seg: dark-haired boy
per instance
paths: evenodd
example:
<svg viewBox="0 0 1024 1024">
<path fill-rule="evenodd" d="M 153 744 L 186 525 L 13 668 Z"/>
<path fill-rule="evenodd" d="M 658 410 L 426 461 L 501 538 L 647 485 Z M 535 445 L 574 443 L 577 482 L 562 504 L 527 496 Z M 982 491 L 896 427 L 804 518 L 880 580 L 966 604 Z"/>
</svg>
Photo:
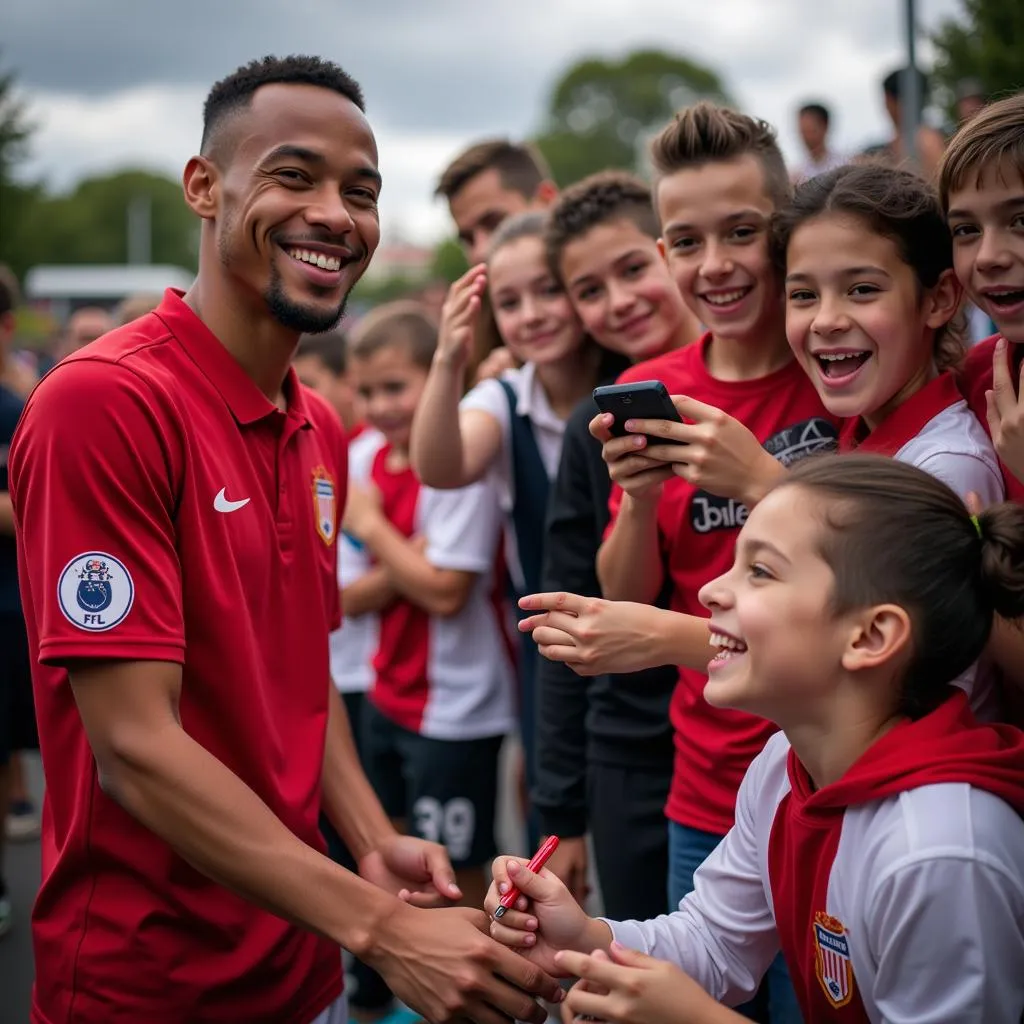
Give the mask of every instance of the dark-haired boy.
<svg viewBox="0 0 1024 1024">
<path fill-rule="evenodd" d="M 964 394 L 977 417 L 988 426 L 1003 464 L 1008 497 L 1024 502 L 1024 390 L 1020 387 L 1024 366 L 1024 92 L 986 107 L 954 135 L 940 165 L 939 190 L 953 236 L 954 267 L 969 299 L 995 322 L 998 333 L 971 348 L 961 372 Z"/>
<path fill-rule="evenodd" d="M 529 210 L 546 207 L 555 200 L 557 191 L 543 157 L 533 146 L 523 143 L 517 144 L 505 139 L 490 139 L 475 143 L 455 157 L 440 176 L 434 195 L 446 199 L 462 245 L 471 264 L 482 263 L 492 234 L 507 217 Z"/>
<path fill-rule="evenodd" d="M 11 483 L 45 775 L 42 883 L 33 916 L 36 977 L 32 1022 L 240 1021 L 344 1024 L 340 945 L 379 969 L 398 996 L 432 1019 L 502 1013 L 541 1022 L 545 1014 L 526 993 L 555 997 L 555 983 L 486 937 L 486 916 L 463 910 L 428 913 L 395 898 L 400 889 L 419 890 L 412 900 L 459 896 L 444 848 L 395 833 L 360 768 L 342 705 L 330 681 L 327 635 L 340 621 L 336 544 L 347 485 L 346 444 L 334 411 L 300 384 L 290 364 L 299 336 L 335 325 L 379 241 L 377 148 L 358 85 L 336 65 L 309 56 L 256 60 L 215 85 L 205 104 L 202 149 L 184 168 L 185 200 L 202 222 L 197 280 L 185 295 L 168 290 L 158 310 L 97 340 L 61 362 L 30 396 L 11 451 Z M 317 821 L 322 807 L 359 862 L 361 879 L 325 858 Z"/>
<path fill-rule="evenodd" d="M 611 915 L 654 916 L 666 910 L 667 840 L 663 812 L 672 770 L 672 732 L 667 710 L 676 675 L 674 667 L 663 667 L 624 676 L 599 676 L 585 686 L 568 666 L 542 658 L 538 668 L 537 725 L 537 780 L 533 795 L 545 832 L 558 834 L 563 840 L 549 866 L 580 896 L 585 895 L 588 863 L 585 833 L 590 832 L 605 910 Z M 658 229 L 648 185 L 623 172 L 603 172 L 568 188 L 553 207 L 546 237 L 549 262 L 566 289 L 591 336 L 625 363 L 648 358 L 688 344 L 700 328 L 687 310 L 657 248 Z M 567 423 L 558 473 L 550 495 L 543 575 L 544 589 L 599 595 L 594 561 L 608 520 L 609 478 L 598 443 L 588 431 L 596 407 L 589 398 L 576 408 Z"/>
<path fill-rule="evenodd" d="M 795 167 L 791 176 L 794 184 L 814 177 L 841 166 L 846 162 L 844 156 L 832 150 L 827 143 L 831 117 L 829 109 L 821 103 L 811 102 L 801 106 L 798 112 L 798 128 L 801 139 L 806 151 L 806 158 Z"/>
<path fill-rule="evenodd" d="M 939 168 L 939 191 L 953 237 L 953 255 L 956 274 L 973 304 L 994 321 L 998 333 L 971 348 L 960 372 L 961 389 L 975 415 L 989 430 L 1001 462 L 1008 499 L 1024 503 L 1024 92 L 988 105 L 963 126 L 951 140 Z M 1006 694 L 1019 722 L 1024 720 L 1024 636 L 1019 625 L 997 620 L 990 652 L 1006 678 L 1015 685 Z"/>
<path fill-rule="evenodd" d="M 321 334 L 306 334 L 301 337 L 293 360 L 293 365 L 301 382 L 315 391 L 330 403 L 335 410 L 349 440 L 353 440 L 359 433 L 359 418 L 355 393 L 348 378 L 347 365 L 346 335 L 338 328 Z"/>
<path fill-rule="evenodd" d="M 514 143 L 507 139 L 495 138 L 474 143 L 454 158 L 441 174 L 434 195 L 446 198 L 458 237 L 471 266 L 485 261 L 492 235 L 508 217 L 524 212 L 548 207 L 558 195 L 545 160 L 535 147 L 526 143 Z M 477 324 L 473 353 L 467 371 L 467 380 L 477 382 L 484 377 L 497 377 L 516 362 L 503 346 L 485 295 L 484 312 Z"/>
</svg>

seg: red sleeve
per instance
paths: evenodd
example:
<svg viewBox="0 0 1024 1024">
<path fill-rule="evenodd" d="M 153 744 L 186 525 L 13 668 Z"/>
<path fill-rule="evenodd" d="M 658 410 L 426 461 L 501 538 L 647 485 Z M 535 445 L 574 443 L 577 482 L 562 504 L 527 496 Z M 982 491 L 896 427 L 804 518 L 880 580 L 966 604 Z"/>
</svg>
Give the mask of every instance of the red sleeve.
<svg viewBox="0 0 1024 1024">
<path fill-rule="evenodd" d="M 995 344 L 998 339 L 998 334 L 982 341 L 970 349 L 960 370 L 959 377 L 960 389 L 971 410 L 987 430 L 987 421 L 985 392 L 992 388 L 993 373 L 992 368 Z"/>
<path fill-rule="evenodd" d="M 184 633 L 181 600 L 181 571 L 176 549 L 174 519 L 182 462 L 181 436 L 172 410 L 145 381 L 123 365 L 79 358 L 58 367 L 34 390 L 11 448 L 10 465 L 25 613 L 39 639 L 39 657 L 43 663 L 62 664 L 73 658 L 184 661 Z"/>
</svg>

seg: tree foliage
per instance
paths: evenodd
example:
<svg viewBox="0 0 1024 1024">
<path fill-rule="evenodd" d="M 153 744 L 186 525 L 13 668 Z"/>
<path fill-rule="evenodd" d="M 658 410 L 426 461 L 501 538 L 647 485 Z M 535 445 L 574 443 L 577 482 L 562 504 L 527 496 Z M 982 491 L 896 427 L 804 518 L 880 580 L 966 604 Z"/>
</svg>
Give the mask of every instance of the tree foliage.
<svg viewBox="0 0 1024 1024">
<path fill-rule="evenodd" d="M 554 86 L 542 131 L 535 141 L 550 164 L 556 183 L 563 186 L 601 169 L 618 168 L 640 171 L 645 169 L 647 140 L 668 121 L 675 111 L 704 97 L 728 102 L 726 89 L 715 71 L 680 56 L 650 49 L 631 53 L 620 61 L 586 57 L 568 69 Z"/>
<path fill-rule="evenodd" d="M 144 170 L 123 170 L 118 172 L 84 178 L 69 194 L 43 197 L 32 206 L 27 219 L 28 235 L 25 254 L 29 266 L 48 263 L 77 264 L 122 264 L 128 262 L 128 209 L 134 200 L 148 200 L 150 214 L 151 262 L 195 269 L 197 263 L 199 222 L 185 204 L 180 183 L 162 174 Z"/>
<path fill-rule="evenodd" d="M 15 78 L 13 72 L 1 72 L 0 77 L 0 263 L 6 263 L 19 272 L 19 245 L 24 233 L 24 219 L 41 194 L 39 187 L 17 181 L 16 170 L 28 156 L 28 147 L 35 125 L 29 120 L 26 103 L 17 91 Z"/>
<path fill-rule="evenodd" d="M 451 284 L 469 270 L 469 265 L 464 251 L 461 245 L 453 238 L 446 238 L 435 247 L 431 269 L 431 278 Z"/>
<path fill-rule="evenodd" d="M 934 81 L 940 99 L 955 118 L 955 95 L 958 84 L 966 80 L 976 80 L 991 98 L 1024 89 L 1024 3 L 1020 0 L 963 0 L 963 16 L 943 22 L 932 39 L 936 54 Z"/>
</svg>

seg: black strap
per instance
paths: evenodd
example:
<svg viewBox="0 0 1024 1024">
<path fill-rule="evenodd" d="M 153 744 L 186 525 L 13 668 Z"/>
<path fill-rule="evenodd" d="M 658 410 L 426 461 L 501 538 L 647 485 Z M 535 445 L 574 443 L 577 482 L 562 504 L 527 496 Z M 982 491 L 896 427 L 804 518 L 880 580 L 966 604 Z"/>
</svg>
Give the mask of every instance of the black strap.
<svg viewBox="0 0 1024 1024">
<path fill-rule="evenodd" d="M 507 380 L 499 380 L 509 402 L 511 430 L 511 457 L 513 480 L 512 524 L 516 539 L 518 554 L 524 577 L 526 594 L 540 590 L 546 515 L 550 483 L 531 422 L 527 417 L 519 414 L 516 393 Z"/>
</svg>

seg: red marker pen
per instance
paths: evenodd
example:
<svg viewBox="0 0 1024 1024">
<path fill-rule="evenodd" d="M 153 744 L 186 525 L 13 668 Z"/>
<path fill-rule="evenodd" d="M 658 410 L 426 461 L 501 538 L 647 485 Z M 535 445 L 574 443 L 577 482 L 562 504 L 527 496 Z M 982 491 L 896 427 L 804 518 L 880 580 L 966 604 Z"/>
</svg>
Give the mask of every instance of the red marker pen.
<svg viewBox="0 0 1024 1024">
<path fill-rule="evenodd" d="M 559 838 L 553 834 L 544 841 L 527 866 L 531 872 L 536 873 L 541 870 L 559 845 Z M 521 894 L 520 890 L 513 885 L 501 898 L 494 914 L 494 919 L 498 920 L 504 915 L 506 911 L 512 908 Z"/>
</svg>

